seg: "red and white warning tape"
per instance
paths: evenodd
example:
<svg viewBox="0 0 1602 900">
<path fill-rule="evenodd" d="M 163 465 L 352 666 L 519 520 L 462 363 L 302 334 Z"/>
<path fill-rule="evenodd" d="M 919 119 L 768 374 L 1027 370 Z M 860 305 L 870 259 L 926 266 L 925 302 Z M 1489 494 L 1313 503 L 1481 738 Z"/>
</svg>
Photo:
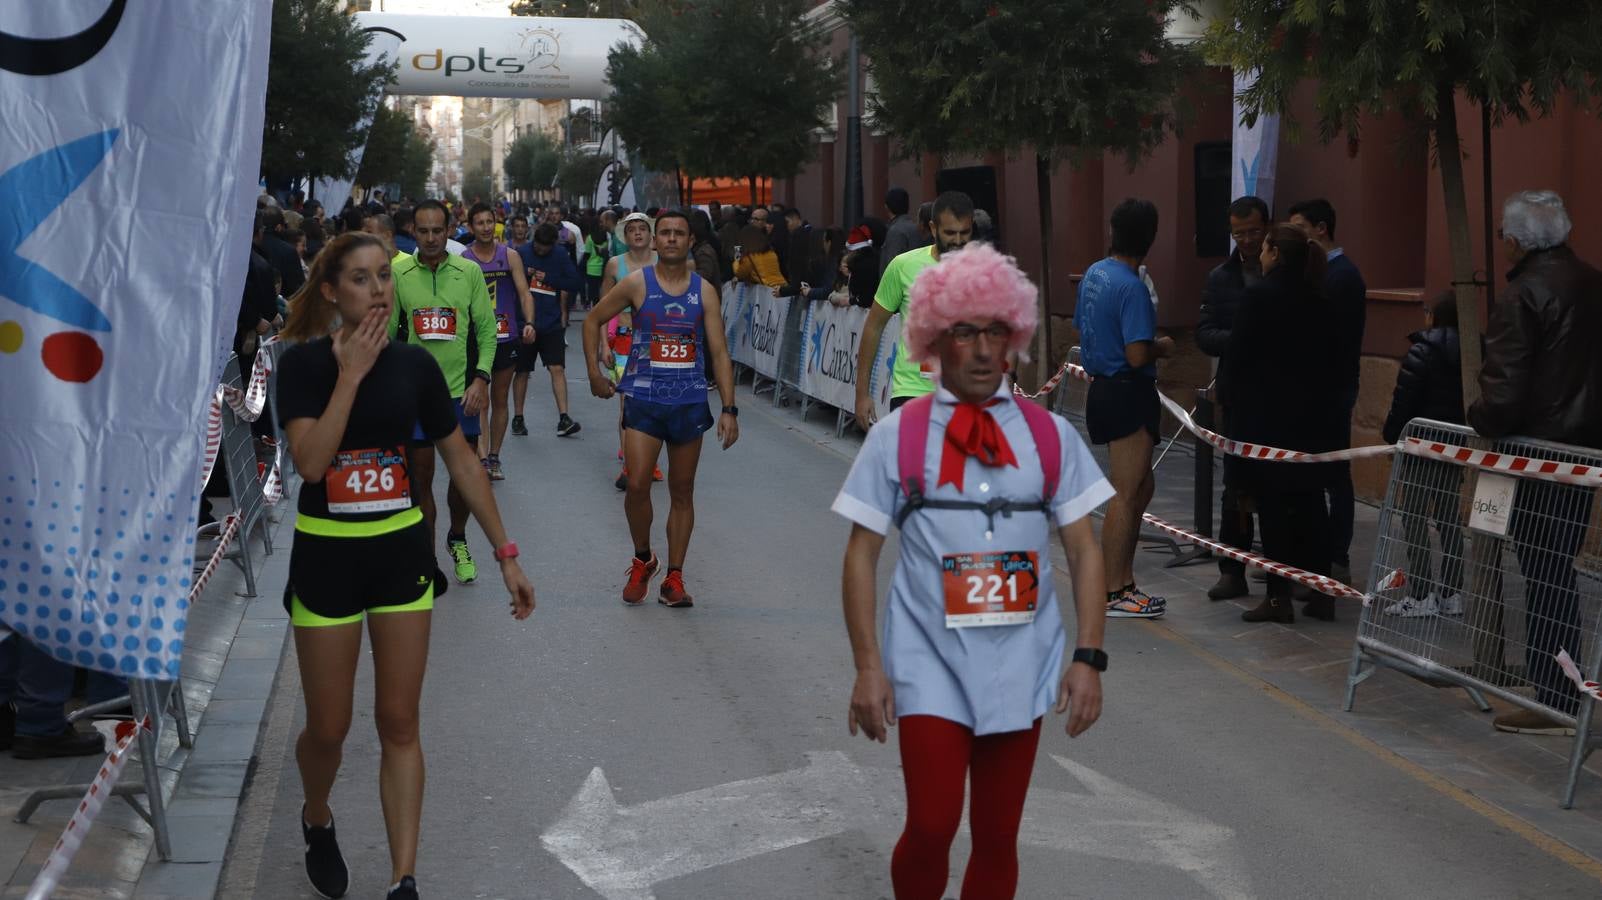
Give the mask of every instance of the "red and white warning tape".
<svg viewBox="0 0 1602 900">
<path fill-rule="evenodd" d="M 129 751 L 141 728 L 148 729 L 152 726 L 148 718 L 137 726 L 132 722 L 119 723 L 116 730 L 117 744 L 106 759 L 26 895 L 26 900 L 47 900 L 57 889 L 61 876 L 65 873 L 107 798 L 120 777 L 130 755 Z"/>
<path fill-rule="evenodd" d="M 1602 700 L 1602 685 L 1595 681 L 1586 680 L 1583 676 L 1578 667 L 1566 649 L 1561 649 L 1555 658 L 1558 664 L 1567 677 L 1584 693 L 1595 699 Z"/>
<path fill-rule="evenodd" d="M 1185 542 L 1206 548 L 1216 554 L 1287 579 L 1332 597 L 1358 600 L 1365 606 L 1369 606 L 1376 594 L 1406 586 L 1405 574 L 1399 570 L 1392 571 L 1377 583 L 1372 593 L 1365 593 L 1330 577 L 1309 572 L 1219 542 L 1171 524 L 1149 513 L 1143 516 L 1146 523 Z"/>
<path fill-rule="evenodd" d="M 1438 459 L 1485 470 L 1512 473 L 1554 482 L 1602 488 L 1602 468 L 1591 466 L 1522 457 L 1409 438 L 1394 445 L 1376 445 L 1317 453 L 1283 449 L 1232 440 L 1199 425 L 1181 405 L 1159 392 L 1160 403 L 1190 432 L 1227 455 L 1267 461 L 1299 463 L 1325 463 L 1391 455 L 1399 450 L 1414 456 Z M 1035 398 L 1055 388 L 1066 375 L 1088 382 L 1091 378 L 1082 366 L 1065 362 L 1060 370 L 1038 393 L 1028 394 L 1015 385 L 1014 393 L 1020 397 Z"/>
</svg>

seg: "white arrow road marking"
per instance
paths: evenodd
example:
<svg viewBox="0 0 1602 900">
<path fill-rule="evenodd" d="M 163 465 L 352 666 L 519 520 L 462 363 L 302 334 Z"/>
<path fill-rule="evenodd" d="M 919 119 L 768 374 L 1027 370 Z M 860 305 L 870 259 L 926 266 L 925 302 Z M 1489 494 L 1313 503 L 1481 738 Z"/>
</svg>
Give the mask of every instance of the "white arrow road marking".
<svg viewBox="0 0 1602 900">
<path fill-rule="evenodd" d="M 653 884 L 857 829 L 898 830 L 904 813 L 900 772 L 861 770 L 839 751 L 809 752 L 807 767 L 628 806 L 619 806 L 602 768 L 594 768 L 557 823 L 542 835 L 543 846 L 606 900 L 654 900 Z M 1030 845 L 1136 863 L 1166 865 L 1188 873 L 1214 896 L 1245 899 L 1252 896 L 1243 858 L 1236 847 L 1234 831 L 1109 778 L 1081 764 L 1053 754 L 1052 758 L 1084 786 L 1088 794 L 1036 789 L 1030 790 L 1019 840 Z"/>
<path fill-rule="evenodd" d="M 1213 895 L 1222 898 L 1246 898 L 1252 895 L 1244 861 L 1237 848 L 1234 831 L 1105 776 L 1080 763 L 1052 753 L 1052 758 L 1088 790 L 1088 795 L 1031 789 L 1019 835 L 1023 843 L 1136 863 L 1160 863 L 1190 874 Z"/>
<path fill-rule="evenodd" d="M 808 753 L 808 767 L 766 777 L 744 780 L 629 807 L 618 806 L 602 769 L 595 767 L 559 822 L 542 835 L 542 843 L 587 885 L 609 900 L 652 900 L 651 886 L 658 882 L 827 837 L 882 818 L 870 779 L 840 751 Z"/>
</svg>

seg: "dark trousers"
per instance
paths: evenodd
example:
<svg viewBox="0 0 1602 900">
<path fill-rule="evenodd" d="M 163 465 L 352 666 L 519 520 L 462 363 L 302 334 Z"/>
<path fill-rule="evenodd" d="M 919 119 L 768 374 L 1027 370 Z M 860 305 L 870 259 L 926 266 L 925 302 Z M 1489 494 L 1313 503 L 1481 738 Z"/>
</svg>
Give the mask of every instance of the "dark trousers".
<svg viewBox="0 0 1602 900">
<path fill-rule="evenodd" d="M 1218 540 L 1232 547 L 1247 551 L 1252 550 L 1255 528 L 1254 517 L 1249 507 L 1243 508 L 1244 492 L 1240 488 L 1226 483 L 1222 495 Z M 1219 560 L 1220 574 L 1244 576 L 1246 565 L 1241 562 L 1222 556 Z"/>
<path fill-rule="evenodd" d="M 1573 715 L 1578 710 L 1579 696 L 1575 687 L 1564 675 L 1554 659 L 1559 650 L 1566 650 L 1583 665 L 1576 571 L 1573 564 L 1591 519 L 1594 492 L 1590 489 L 1526 479 L 1517 486 L 1510 527 L 1525 587 L 1527 644 L 1526 657 L 1528 677 L 1535 687 L 1537 702 Z"/>
<path fill-rule="evenodd" d="M 1436 591 L 1442 599 L 1463 591 L 1464 552 L 1460 493 L 1465 469 L 1453 464 L 1404 455 L 1399 463 L 1402 468 L 1400 502 L 1408 563 L 1406 574 L 1410 596 L 1421 599 Z M 1430 535 L 1431 522 L 1439 535 L 1442 559 L 1440 581 L 1435 580 Z"/>
<path fill-rule="evenodd" d="M 1289 491 L 1261 489 L 1253 493 L 1261 521 L 1262 542 L 1265 555 L 1275 561 L 1318 574 L 1328 575 L 1329 571 L 1330 524 L 1323 492 L 1317 489 Z M 1288 601 L 1294 583 L 1272 575 L 1268 579 L 1268 595 Z"/>
<path fill-rule="evenodd" d="M 65 706 L 72 694 L 74 683 L 74 666 L 56 658 L 19 634 L 14 634 L 0 643 L 0 704 L 11 703 L 16 711 L 15 734 L 34 737 L 50 737 L 62 733 L 69 725 L 65 717 Z M 113 676 L 93 671 L 88 681 L 87 702 L 93 704 L 112 699 L 126 692 L 125 682 Z"/>
<path fill-rule="evenodd" d="M 1350 547 L 1353 540 L 1355 512 L 1355 495 L 1350 462 L 1331 464 L 1331 479 L 1327 487 L 1330 542 L 1330 558 L 1333 563 L 1345 566 L 1350 566 Z M 1348 407 L 1342 420 L 1340 448 L 1351 447 L 1351 424 L 1352 408 Z"/>
</svg>

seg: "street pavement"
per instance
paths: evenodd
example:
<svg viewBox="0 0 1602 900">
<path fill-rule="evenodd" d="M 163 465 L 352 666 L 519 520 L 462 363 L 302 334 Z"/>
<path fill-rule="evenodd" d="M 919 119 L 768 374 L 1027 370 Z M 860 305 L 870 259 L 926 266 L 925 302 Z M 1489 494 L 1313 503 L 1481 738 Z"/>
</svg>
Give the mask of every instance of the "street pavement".
<svg viewBox="0 0 1602 900">
<path fill-rule="evenodd" d="M 538 611 L 525 623 L 512 621 L 483 533 L 469 530 L 482 575 L 475 586 L 453 586 L 437 604 L 422 713 L 428 780 L 418 874 L 424 896 L 451 898 L 889 898 L 889 860 L 903 812 L 897 750 L 848 736 L 844 713 L 854 673 L 839 610 L 839 570 L 849 525 L 827 511 L 859 442 L 740 390 L 742 440 L 726 453 L 707 442 L 697 489 L 697 524 L 685 572 L 695 609 L 625 608 L 618 598 L 630 552 L 616 478 L 616 403 L 592 399 L 576 365 L 569 390 L 582 434 L 561 440 L 544 371 L 531 381 L 528 438 L 507 437 L 496 498 L 538 592 Z M 1024 825 L 1019 897 L 1596 897 L 1602 887 L 1595 849 L 1574 847 L 1382 746 L 1325 702 L 1299 700 L 1255 664 L 1287 628 L 1222 624 L 1205 635 L 1178 626 L 1236 614 L 1192 591 L 1170 596 L 1170 622 L 1110 621 L 1104 716 L 1086 736 L 1068 740 L 1060 716 L 1047 719 Z M 306 898 L 293 741 L 303 719 L 292 641 L 274 687 L 218 892 L 223 897 Z M 333 800 L 355 897 L 382 897 L 390 873 L 378 795 L 371 665 L 362 663 L 355 718 Z M 658 484 L 655 547 L 665 556 L 666 487 Z M 948 894 L 956 896 L 967 848 L 959 836 Z M 1227 634 L 1253 642 L 1253 660 L 1234 660 Z M 569 332 L 570 363 L 579 359 L 577 322 Z M 881 571 L 881 590 L 895 560 L 891 541 Z M 1580 803 L 1602 806 L 1595 779 Z M 282 578 L 283 553 L 264 576 Z M 1142 553 L 1142 573 L 1162 559 Z"/>
</svg>

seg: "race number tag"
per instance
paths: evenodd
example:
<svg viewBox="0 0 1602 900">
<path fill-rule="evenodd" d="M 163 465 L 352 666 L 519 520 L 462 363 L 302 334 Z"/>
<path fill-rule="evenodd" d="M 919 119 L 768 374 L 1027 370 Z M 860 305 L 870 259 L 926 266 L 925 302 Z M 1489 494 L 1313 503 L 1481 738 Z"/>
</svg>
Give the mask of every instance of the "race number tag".
<svg viewBox="0 0 1602 900">
<path fill-rule="evenodd" d="M 919 373 L 921 377 L 932 382 L 935 377 L 931 364 L 927 362 L 922 362 L 919 367 Z"/>
<path fill-rule="evenodd" d="M 653 338 L 650 348 L 652 365 L 656 368 L 669 369 L 691 369 L 697 365 L 697 347 L 693 337 L 685 335 L 660 335 Z"/>
<path fill-rule="evenodd" d="M 339 451 L 324 477 L 328 508 L 331 513 L 362 513 L 405 510 L 412 505 L 404 452 L 397 447 L 386 449 L 370 449 Z"/>
<path fill-rule="evenodd" d="M 556 296 L 556 290 L 548 285 L 546 278 L 546 273 L 539 269 L 531 268 L 528 270 L 529 278 L 529 286 L 531 291 L 552 296 Z"/>
<path fill-rule="evenodd" d="M 497 342 L 502 343 L 509 342 L 512 338 L 510 318 L 507 314 L 500 313 L 496 313 L 496 320 L 497 326 L 496 330 Z"/>
<path fill-rule="evenodd" d="M 455 340 L 457 332 L 456 310 L 448 307 L 424 307 L 414 311 L 412 315 L 412 328 L 421 340 Z"/>
<path fill-rule="evenodd" d="M 958 628 L 1029 624 L 1033 622 L 1038 600 L 1039 578 L 1038 557 L 1035 551 L 1012 551 L 950 554 L 941 557 L 947 628 Z"/>
</svg>

